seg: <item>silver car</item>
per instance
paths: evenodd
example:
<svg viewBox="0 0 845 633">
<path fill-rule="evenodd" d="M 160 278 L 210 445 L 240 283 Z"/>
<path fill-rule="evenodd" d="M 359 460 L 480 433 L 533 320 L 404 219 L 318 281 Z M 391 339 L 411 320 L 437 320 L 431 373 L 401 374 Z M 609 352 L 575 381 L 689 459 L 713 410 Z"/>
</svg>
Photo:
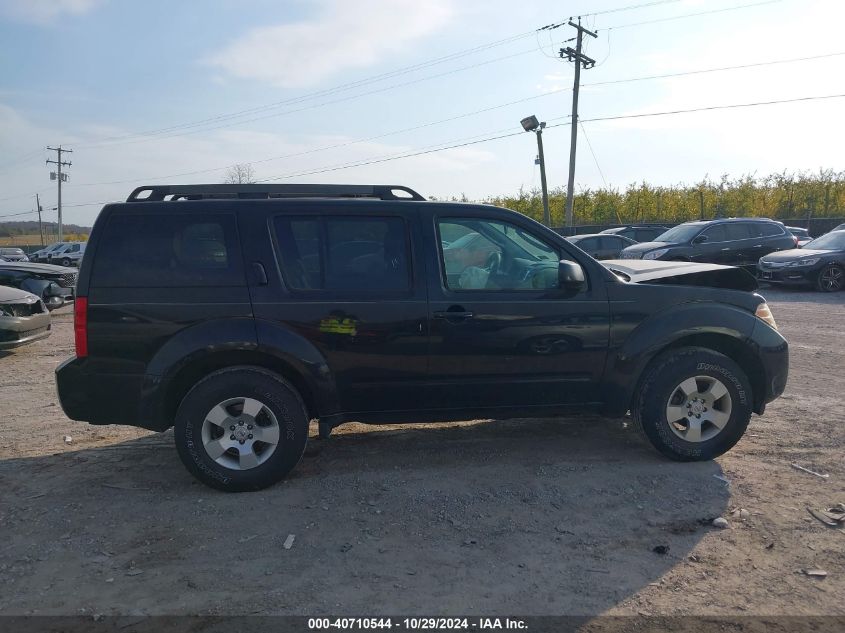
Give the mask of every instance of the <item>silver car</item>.
<svg viewBox="0 0 845 633">
<path fill-rule="evenodd" d="M 41 299 L 35 295 L 16 288 L 0 286 L 0 350 L 6 350 L 30 343 L 49 336 L 51 328 L 51 320 L 50 313 Z"/>
<path fill-rule="evenodd" d="M 6 261 L 17 261 L 28 262 L 29 258 L 21 248 L 9 247 L 0 247 L 0 256 Z"/>
</svg>

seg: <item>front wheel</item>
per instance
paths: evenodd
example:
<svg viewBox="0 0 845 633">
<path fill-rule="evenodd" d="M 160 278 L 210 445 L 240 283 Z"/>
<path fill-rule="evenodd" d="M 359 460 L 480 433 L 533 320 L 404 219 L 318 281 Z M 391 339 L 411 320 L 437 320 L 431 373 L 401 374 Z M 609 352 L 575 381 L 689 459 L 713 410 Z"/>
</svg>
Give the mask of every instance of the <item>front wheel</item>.
<svg viewBox="0 0 845 633">
<path fill-rule="evenodd" d="M 67 258 L 63 258 L 60 262 L 60 265 L 64 267 L 69 267 L 71 263 L 71 260 Z"/>
<path fill-rule="evenodd" d="M 302 400 L 296 390 L 282 378 L 262 368 L 243 366 L 216 371 L 197 383 L 184 398 L 177 411 L 174 433 L 177 450 L 184 465 L 199 481 L 217 489 L 234 492 L 259 490 L 280 481 L 298 464 L 307 442 L 309 418 Z"/>
<path fill-rule="evenodd" d="M 816 285 L 818 290 L 825 292 L 833 292 L 841 290 L 845 284 L 845 271 L 841 266 L 832 263 L 824 267 L 819 273 Z"/>
<path fill-rule="evenodd" d="M 727 356 L 708 349 L 689 347 L 670 351 L 657 358 L 647 369 L 632 411 L 635 425 L 658 451 L 670 458 L 679 461 L 695 461 L 712 459 L 724 453 L 735 445 L 745 432 L 752 412 L 752 391 L 750 382 L 740 367 Z"/>
</svg>

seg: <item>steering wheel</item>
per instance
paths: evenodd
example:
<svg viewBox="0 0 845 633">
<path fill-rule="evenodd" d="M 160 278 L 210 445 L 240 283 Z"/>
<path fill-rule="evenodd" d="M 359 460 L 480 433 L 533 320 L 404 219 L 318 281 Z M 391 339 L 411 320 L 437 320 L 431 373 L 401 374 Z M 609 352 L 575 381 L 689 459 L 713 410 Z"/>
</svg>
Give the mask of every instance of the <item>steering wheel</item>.
<svg viewBox="0 0 845 633">
<path fill-rule="evenodd" d="M 496 274 L 500 271 L 502 263 L 502 253 L 499 251 L 491 252 L 487 259 L 485 268 L 490 275 Z"/>
</svg>

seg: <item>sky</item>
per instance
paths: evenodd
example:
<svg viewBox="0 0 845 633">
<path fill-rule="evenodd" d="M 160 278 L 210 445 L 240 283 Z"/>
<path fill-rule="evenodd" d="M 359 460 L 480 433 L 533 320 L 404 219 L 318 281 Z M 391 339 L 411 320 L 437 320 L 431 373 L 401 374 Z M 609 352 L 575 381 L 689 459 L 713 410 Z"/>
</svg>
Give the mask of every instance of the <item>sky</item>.
<svg viewBox="0 0 845 633">
<path fill-rule="evenodd" d="M 0 221 L 34 219 L 35 192 L 39 192 L 47 221 L 56 219 L 56 182 L 50 182 L 47 146 L 71 148 L 68 182 L 63 185 L 64 222 L 90 225 L 105 202 L 125 199 L 133 188 L 144 184 L 222 182 L 233 163 L 250 163 L 256 179 L 274 182 L 386 183 L 408 185 L 426 196 L 484 198 L 540 186 L 534 134 L 524 133 L 518 121 L 532 113 L 547 124 L 544 140 L 549 187 L 565 187 L 568 171 L 573 65 L 557 55 L 576 31 L 564 23 L 578 16 L 598 37 L 585 37 L 585 52 L 597 65 L 582 71 L 576 188 L 619 187 L 643 181 L 658 185 L 700 182 L 702 178 L 843 167 L 845 97 L 657 116 L 637 115 L 720 106 L 845 95 L 845 46 L 840 35 L 845 6 L 840 0 L 299 0 L 145 0 L 0 0 Z"/>
</svg>

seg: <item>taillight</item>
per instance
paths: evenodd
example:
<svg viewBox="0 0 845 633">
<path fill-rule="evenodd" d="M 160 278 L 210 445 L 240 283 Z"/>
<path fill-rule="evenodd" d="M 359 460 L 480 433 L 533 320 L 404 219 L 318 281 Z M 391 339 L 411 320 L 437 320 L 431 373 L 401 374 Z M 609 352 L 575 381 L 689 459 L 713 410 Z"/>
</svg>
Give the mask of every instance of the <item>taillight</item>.
<svg viewBox="0 0 845 633">
<path fill-rule="evenodd" d="M 793 235 L 794 245 L 797 249 L 799 242 L 799 241 L 798 237 Z"/>
<path fill-rule="evenodd" d="M 87 321 L 87 316 L 88 302 L 87 297 L 76 297 L 74 304 L 74 324 L 75 346 L 76 356 L 80 358 L 88 356 Z"/>
</svg>

